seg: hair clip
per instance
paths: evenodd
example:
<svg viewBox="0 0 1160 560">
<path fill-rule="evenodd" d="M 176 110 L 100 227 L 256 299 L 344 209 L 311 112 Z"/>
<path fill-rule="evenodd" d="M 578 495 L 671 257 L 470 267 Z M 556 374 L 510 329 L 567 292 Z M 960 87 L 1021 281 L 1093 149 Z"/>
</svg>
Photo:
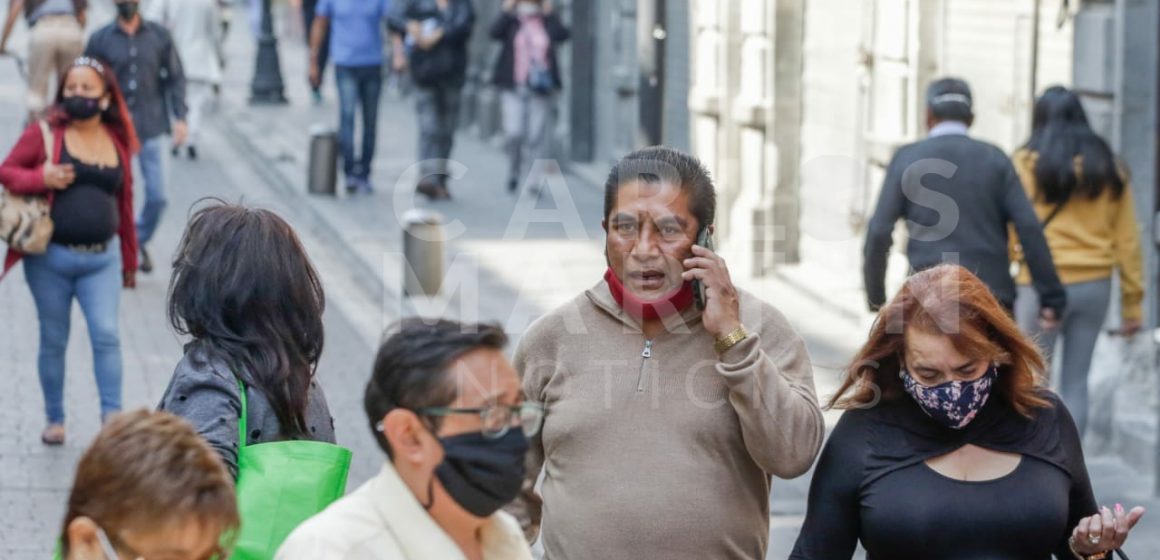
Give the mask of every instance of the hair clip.
<svg viewBox="0 0 1160 560">
<path fill-rule="evenodd" d="M 73 66 L 86 66 L 94 69 L 103 75 L 105 71 L 103 64 L 96 59 L 88 56 L 81 56 L 74 60 Z"/>
</svg>

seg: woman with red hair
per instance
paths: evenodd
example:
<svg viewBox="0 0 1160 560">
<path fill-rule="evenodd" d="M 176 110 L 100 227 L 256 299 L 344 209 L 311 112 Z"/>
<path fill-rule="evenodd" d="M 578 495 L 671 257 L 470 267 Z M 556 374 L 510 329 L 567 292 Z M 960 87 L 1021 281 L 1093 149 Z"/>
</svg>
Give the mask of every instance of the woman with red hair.
<svg viewBox="0 0 1160 560">
<path fill-rule="evenodd" d="M 44 196 L 48 200 L 55 228 L 46 254 L 25 255 L 10 249 L 4 264 L 5 275 L 23 257 L 25 275 L 37 307 L 40 328 L 39 377 L 44 396 L 48 425 L 41 438 L 46 445 L 61 445 L 65 439 L 63 395 L 66 348 L 69 334 L 72 300 L 77 299 L 85 316 L 91 338 L 95 374 L 100 397 L 102 420 L 121 409 L 122 362 L 119 338 L 120 288 L 134 288 L 137 252 L 137 241 L 133 218 L 131 158 L 139 147 L 123 98 L 110 68 L 93 58 L 78 57 L 63 78 L 45 127 L 39 122 L 29 126 L 0 167 L 0 184 L 13 194 Z M 45 128 L 51 133 L 51 140 L 44 137 Z"/>
<path fill-rule="evenodd" d="M 849 560 L 860 540 L 871 559 L 985 558 L 992 559 L 1102 559 L 1121 546 L 1144 509 L 1097 508 L 1076 427 L 1061 399 L 1040 385 L 1044 362 L 1034 344 L 1024 337 L 1006 310 L 979 279 L 961 266 L 943 265 L 914 274 L 881 313 L 829 407 L 846 410 L 823 449 L 811 486 L 807 515 L 791 559 Z"/>
</svg>

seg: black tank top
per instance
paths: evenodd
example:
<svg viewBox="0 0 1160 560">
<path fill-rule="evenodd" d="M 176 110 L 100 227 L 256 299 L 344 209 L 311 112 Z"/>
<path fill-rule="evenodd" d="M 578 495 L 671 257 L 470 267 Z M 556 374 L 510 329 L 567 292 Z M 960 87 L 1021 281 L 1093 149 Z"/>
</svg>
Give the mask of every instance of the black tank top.
<svg viewBox="0 0 1160 560">
<path fill-rule="evenodd" d="M 120 226 L 120 216 L 117 197 L 123 187 L 122 162 L 114 167 L 103 167 L 79 161 L 70 154 L 66 146 L 62 142 L 61 164 L 73 164 L 77 177 L 71 186 L 55 194 L 51 214 L 55 226 L 51 242 L 68 245 L 84 245 L 108 242 L 117 232 Z"/>
</svg>

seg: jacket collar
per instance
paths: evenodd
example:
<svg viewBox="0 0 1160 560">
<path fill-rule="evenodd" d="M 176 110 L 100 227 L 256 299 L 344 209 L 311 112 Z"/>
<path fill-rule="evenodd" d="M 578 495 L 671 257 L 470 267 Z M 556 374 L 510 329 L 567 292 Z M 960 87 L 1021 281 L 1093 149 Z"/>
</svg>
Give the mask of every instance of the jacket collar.
<svg viewBox="0 0 1160 560">
<path fill-rule="evenodd" d="M 436 523 L 404 483 L 392 464 L 388 462 L 377 476 L 370 481 L 371 496 L 378 516 L 407 559 L 420 559 L 435 558 L 451 560 L 459 560 L 465 557 L 449 536 Z M 487 560 L 531 560 L 530 550 L 518 524 L 501 510 L 487 520 L 482 531 L 483 557 Z"/>
<path fill-rule="evenodd" d="M 624 311 L 616 301 L 612 294 L 605 280 L 601 280 L 595 285 L 584 293 L 594 305 L 619 321 L 624 325 L 631 328 L 633 332 L 642 332 L 641 322 Z M 679 314 L 661 318 L 667 332 L 674 334 L 687 334 L 692 327 L 701 321 L 701 312 L 694 304 Z"/>
</svg>

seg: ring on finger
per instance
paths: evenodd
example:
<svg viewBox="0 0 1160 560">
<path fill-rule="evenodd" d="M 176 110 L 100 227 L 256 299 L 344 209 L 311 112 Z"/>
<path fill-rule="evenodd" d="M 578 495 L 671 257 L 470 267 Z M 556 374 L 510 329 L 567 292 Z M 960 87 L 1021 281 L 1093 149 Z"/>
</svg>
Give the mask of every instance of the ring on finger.
<svg viewBox="0 0 1160 560">
<path fill-rule="evenodd" d="M 1098 545 L 1102 537 L 1098 534 L 1088 534 L 1088 542 L 1093 545 Z"/>
</svg>

